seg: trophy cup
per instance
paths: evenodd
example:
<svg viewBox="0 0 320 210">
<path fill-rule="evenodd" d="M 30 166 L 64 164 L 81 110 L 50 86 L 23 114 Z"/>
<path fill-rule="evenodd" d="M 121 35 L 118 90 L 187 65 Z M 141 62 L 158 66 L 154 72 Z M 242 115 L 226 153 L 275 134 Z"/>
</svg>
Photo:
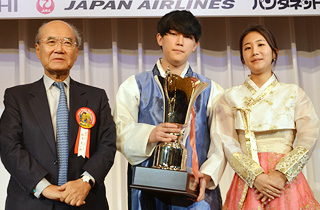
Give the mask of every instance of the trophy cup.
<svg viewBox="0 0 320 210">
<path fill-rule="evenodd" d="M 186 171 L 186 167 L 187 151 L 185 147 L 182 143 L 184 131 L 188 124 L 193 104 L 198 95 L 209 85 L 208 83 L 200 82 L 200 80 L 194 77 L 181 78 L 179 75 L 171 74 L 169 67 L 166 73 L 166 78 L 159 76 L 155 76 L 155 78 L 162 90 L 164 101 L 164 122 L 167 122 L 177 124 L 182 129 L 182 133 L 174 133 L 178 137 L 175 141 L 169 142 L 160 142 L 155 149 L 154 154 L 153 164 L 152 168 L 136 167 L 136 169 L 131 187 L 143 190 L 147 190 L 166 203 L 177 205 L 190 205 L 197 196 L 198 194 L 198 187 L 193 175 Z"/>
</svg>

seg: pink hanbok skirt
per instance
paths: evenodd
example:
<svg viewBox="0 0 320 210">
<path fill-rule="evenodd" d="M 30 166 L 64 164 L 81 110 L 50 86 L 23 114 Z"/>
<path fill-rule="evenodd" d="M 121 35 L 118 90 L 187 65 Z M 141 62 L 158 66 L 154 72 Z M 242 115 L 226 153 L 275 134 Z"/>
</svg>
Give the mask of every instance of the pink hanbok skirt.
<svg viewBox="0 0 320 210">
<path fill-rule="evenodd" d="M 242 210 L 320 210 L 320 206 L 314 197 L 313 193 L 308 184 L 302 172 L 291 182 L 285 185 L 285 189 L 280 197 L 267 202 L 264 206 L 261 201 L 257 199 L 258 194 L 256 194 L 252 188 L 249 188 L 245 201 L 243 205 Z M 238 206 L 243 190 L 245 186 L 245 182 L 236 174 L 235 174 L 229 190 L 227 194 L 226 200 L 222 210 L 238 210 Z M 260 164 L 267 174 L 275 170 L 276 165 L 284 155 L 284 154 L 265 152 L 258 154 Z"/>
</svg>

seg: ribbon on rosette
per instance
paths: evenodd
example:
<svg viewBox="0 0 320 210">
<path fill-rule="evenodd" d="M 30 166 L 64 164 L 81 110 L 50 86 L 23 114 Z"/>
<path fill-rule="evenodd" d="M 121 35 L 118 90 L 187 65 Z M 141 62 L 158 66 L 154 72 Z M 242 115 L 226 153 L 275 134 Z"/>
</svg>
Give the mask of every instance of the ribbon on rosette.
<svg viewBox="0 0 320 210">
<path fill-rule="evenodd" d="M 89 155 L 90 145 L 90 129 L 94 126 L 96 121 L 96 117 L 94 113 L 91 109 L 86 107 L 82 107 L 81 109 L 80 107 L 76 113 L 76 119 L 79 125 L 79 128 L 77 137 L 75 145 L 74 152 L 78 157 L 81 156 L 84 158 L 87 157 L 89 160 L 90 154 Z"/>
</svg>

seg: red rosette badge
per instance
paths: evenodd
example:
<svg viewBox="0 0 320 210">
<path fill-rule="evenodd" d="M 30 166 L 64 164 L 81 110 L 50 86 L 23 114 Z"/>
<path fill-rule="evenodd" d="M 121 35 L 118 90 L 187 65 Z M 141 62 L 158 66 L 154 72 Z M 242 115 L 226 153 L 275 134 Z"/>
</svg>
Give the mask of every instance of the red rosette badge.
<svg viewBox="0 0 320 210">
<path fill-rule="evenodd" d="M 85 157 L 89 158 L 90 140 L 90 130 L 94 125 L 96 121 L 96 117 L 94 113 L 91 109 L 86 107 L 81 107 L 76 113 L 76 119 L 79 125 L 79 128 L 75 146 L 74 151 L 75 154 L 79 154 L 76 156 L 82 156 L 84 159 Z"/>
</svg>

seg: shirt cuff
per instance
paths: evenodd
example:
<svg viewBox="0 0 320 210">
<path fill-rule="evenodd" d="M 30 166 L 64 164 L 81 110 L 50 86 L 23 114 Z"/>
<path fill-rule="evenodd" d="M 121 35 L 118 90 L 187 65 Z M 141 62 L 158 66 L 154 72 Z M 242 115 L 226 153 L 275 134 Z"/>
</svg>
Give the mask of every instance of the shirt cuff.
<svg viewBox="0 0 320 210">
<path fill-rule="evenodd" d="M 42 191 L 51 184 L 46 178 L 43 178 L 36 186 L 33 190 L 33 193 L 36 198 L 40 198 Z"/>
<path fill-rule="evenodd" d="M 95 183 L 95 179 L 86 171 L 81 175 L 81 177 L 87 175 L 85 176 L 89 176 L 93 183 L 92 187 L 93 187 Z"/>
</svg>

